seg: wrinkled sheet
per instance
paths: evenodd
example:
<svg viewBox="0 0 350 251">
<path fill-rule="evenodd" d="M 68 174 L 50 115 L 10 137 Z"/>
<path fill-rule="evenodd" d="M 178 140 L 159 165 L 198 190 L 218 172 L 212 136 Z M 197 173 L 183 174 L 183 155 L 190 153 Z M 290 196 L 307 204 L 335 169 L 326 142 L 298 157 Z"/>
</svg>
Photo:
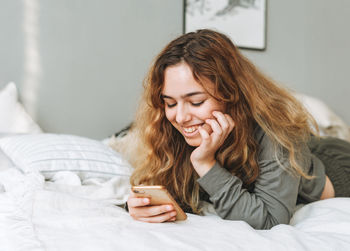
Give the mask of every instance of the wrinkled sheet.
<svg viewBox="0 0 350 251">
<path fill-rule="evenodd" d="M 181 222 L 153 224 L 134 221 L 125 210 L 115 205 L 126 200 L 128 187 L 117 179 L 106 182 L 96 181 L 87 181 L 82 184 L 75 179 L 75 174 L 67 172 L 59 174 L 54 181 L 47 182 L 40 173 L 30 173 L 25 175 L 14 169 L 0 172 L 0 251 L 7 251 L 21 250 L 30 251 L 80 251 L 151 250 L 291 250 L 350 250 L 350 198 L 338 198 L 321 201 L 309 204 L 299 209 L 295 214 L 289 225 L 279 225 L 269 230 L 255 230 L 243 221 L 226 221 L 213 214 L 202 216 L 188 214 L 188 220 Z"/>
</svg>

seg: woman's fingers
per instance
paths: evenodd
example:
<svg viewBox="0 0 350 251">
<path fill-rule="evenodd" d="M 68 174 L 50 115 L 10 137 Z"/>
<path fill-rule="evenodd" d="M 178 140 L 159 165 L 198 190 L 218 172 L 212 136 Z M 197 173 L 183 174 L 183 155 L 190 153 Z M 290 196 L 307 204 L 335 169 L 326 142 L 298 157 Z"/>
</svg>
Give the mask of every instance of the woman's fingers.
<svg viewBox="0 0 350 251">
<path fill-rule="evenodd" d="M 210 138 L 210 134 L 207 132 L 210 131 L 206 129 L 208 128 L 202 128 L 206 125 L 208 126 L 207 124 L 203 124 L 205 125 L 199 127 L 198 130 L 202 138 L 202 140 L 208 140 Z"/>
<path fill-rule="evenodd" d="M 235 125 L 235 123 L 230 115 L 226 114 L 224 114 L 229 124 L 229 131 L 230 133 L 233 129 Z"/>
<path fill-rule="evenodd" d="M 144 198 L 136 197 L 131 195 L 128 199 L 127 203 L 129 208 L 134 207 L 140 207 L 149 205 L 150 201 L 150 199 L 148 198 Z"/>
<path fill-rule="evenodd" d="M 217 135 L 221 135 L 223 134 L 223 130 L 216 119 L 207 119 L 205 122 L 210 125 L 213 131 L 213 133 L 216 133 Z"/>
<path fill-rule="evenodd" d="M 224 114 L 220 112 L 214 111 L 213 114 L 217 120 L 221 127 L 224 132 L 225 137 L 232 131 L 235 125 L 235 124 L 231 116 L 227 114 Z"/>
<path fill-rule="evenodd" d="M 207 119 L 205 122 L 207 123 L 203 125 L 204 128 L 204 125 L 208 125 L 212 128 L 212 133 L 203 133 L 200 129 L 199 131 L 204 141 L 206 146 L 213 146 L 221 145 L 233 129 L 235 124 L 233 120 L 230 115 L 226 114 L 224 114 L 221 112 L 215 111 L 212 113 L 214 117 L 213 119 Z M 205 131 L 208 132 L 208 130 Z"/>
<path fill-rule="evenodd" d="M 213 142 L 222 142 L 222 140 L 225 140 L 228 135 L 232 130 L 234 127 L 234 122 L 232 118 L 227 114 L 223 114 L 222 112 L 215 111 L 212 113 L 215 118 L 213 119 L 207 119 L 206 122 L 208 124 L 212 127 L 213 132 L 212 137 Z"/>
<path fill-rule="evenodd" d="M 130 216 L 136 220 L 147 222 L 156 222 L 173 221 L 174 216 L 176 219 L 176 212 L 174 209 L 173 205 L 167 205 L 169 204 L 152 206 L 150 204 L 150 198 L 145 198 L 137 197 L 132 191 L 128 199 L 128 207 Z"/>
<path fill-rule="evenodd" d="M 151 217 L 141 217 L 137 219 L 144 222 L 155 223 L 159 223 L 169 221 L 175 221 L 176 219 L 176 211 L 171 211 L 173 212 L 170 212 L 155 216 Z"/>
<path fill-rule="evenodd" d="M 202 128 L 206 131 L 208 131 L 206 132 L 210 135 L 213 131 L 210 125 L 205 123 L 206 124 L 204 124 L 200 127 Z"/>
<path fill-rule="evenodd" d="M 223 114 L 222 112 L 214 111 L 213 114 L 222 130 L 222 135 L 225 140 L 228 135 L 233 129 L 235 125 L 235 124 L 231 116 L 227 114 Z"/>
<path fill-rule="evenodd" d="M 208 136 L 213 136 L 213 140 L 215 141 L 221 137 L 223 137 L 222 136 L 226 138 L 229 133 L 231 132 L 234 127 L 235 124 L 233 120 L 230 115 L 226 114 L 224 114 L 221 112 L 215 111 L 212 113 L 214 117 L 213 119 L 207 119 L 205 124 L 200 127 L 200 128 L 204 129 L 207 133 L 205 133 L 199 129 L 200 135 L 201 133 L 202 138 L 206 139 L 210 139 L 209 138 Z M 212 133 L 215 132 L 214 136 Z"/>
<path fill-rule="evenodd" d="M 151 206 L 141 207 L 129 209 L 129 213 L 131 217 L 137 220 L 138 220 L 146 222 L 151 222 L 153 223 L 158 222 L 171 221 L 172 218 L 176 216 L 176 212 L 172 206 L 170 205 L 162 205 L 158 206 Z"/>
<path fill-rule="evenodd" d="M 156 205 L 158 206 L 153 206 L 137 207 L 132 209 L 132 213 L 129 209 L 129 212 L 135 216 L 140 217 L 150 217 L 160 215 L 169 212 L 174 211 L 174 209 L 172 205 Z"/>
<path fill-rule="evenodd" d="M 222 130 L 222 131 L 226 132 L 229 128 L 230 127 L 229 123 L 227 119 L 227 117 L 229 115 L 225 114 L 224 114 L 220 112 L 215 111 L 212 113 L 214 117 L 215 117 L 219 124 Z M 226 117 L 225 115 L 226 115 L 227 115 Z"/>
<path fill-rule="evenodd" d="M 204 143 L 207 144 L 213 143 L 215 145 L 219 143 L 219 144 L 223 142 L 234 127 L 234 122 L 230 115 L 226 114 L 224 114 L 221 112 L 215 111 L 211 114 L 215 117 L 211 119 L 207 119 L 205 124 L 200 127 L 199 128 L 199 132 L 201 136 Z"/>
</svg>

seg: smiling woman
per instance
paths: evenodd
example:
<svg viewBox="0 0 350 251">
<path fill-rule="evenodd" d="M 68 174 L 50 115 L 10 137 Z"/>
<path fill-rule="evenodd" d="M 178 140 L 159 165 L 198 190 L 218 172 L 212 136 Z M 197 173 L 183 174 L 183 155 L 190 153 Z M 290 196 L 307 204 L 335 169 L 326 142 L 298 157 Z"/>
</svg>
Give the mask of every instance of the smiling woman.
<svg viewBox="0 0 350 251">
<path fill-rule="evenodd" d="M 165 103 L 165 114 L 170 123 L 183 135 L 187 143 L 192 146 L 200 146 L 202 139 L 201 135 L 206 134 L 203 127 L 208 121 L 208 124 L 215 120 L 213 113 L 215 111 L 223 112 L 224 110 L 223 104 L 219 102 L 212 97 L 207 92 L 193 77 L 190 67 L 185 63 L 180 63 L 180 64 L 166 68 L 165 77 L 162 97 Z M 207 130 L 211 129 L 211 126 L 206 126 Z M 231 118 L 232 127 L 233 129 L 233 122 Z"/>
<path fill-rule="evenodd" d="M 133 142 L 134 152 L 131 164 L 136 168 L 131 177 L 132 185 L 163 185 L 186 212 L 201 213 L 200 200 L 205 200 L 213 205 L 216 212 L 221 218 L 229 220 L 243 220 L 256 229 L 268 229 L 278 224 L 288 224 L 298 203 L 307 203 L 336 196 L 350 196 L 350 143 L 334 139 L 320 139 L 310 135 L 314 134 L 311 124 L 317 127 L 312 117 L 290 93 L 277 85 L 257 70 L 237 49 L 227 36 L 209 29 L 185 34 L 169 43 L 156 58 L 145 81 L 143 97 L 131 132 L 137 136 L 137 143 Z M 149 222 L 175 221 L 176 214 L 173 205 L 150 205 L 150 200 L 145 200 L 132 193 L 129 197 L 128 204 L 130 215 L 137 220 Z"/>
</svg>

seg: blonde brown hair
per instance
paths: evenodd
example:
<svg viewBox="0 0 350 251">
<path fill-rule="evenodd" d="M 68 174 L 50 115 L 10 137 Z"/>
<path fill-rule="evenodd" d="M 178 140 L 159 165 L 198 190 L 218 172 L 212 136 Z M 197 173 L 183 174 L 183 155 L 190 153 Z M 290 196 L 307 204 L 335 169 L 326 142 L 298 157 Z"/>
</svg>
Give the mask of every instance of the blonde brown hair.
<svg viewBox="0 0 350 251">
<path fill-rule="evenodd" d="M 131 177 L 131 184 L 165 185 L 175 199 L 185 207 L 191 208 L 194 212 L 198 212 L 200 188 L 196 181 L 198 177 L 191 164 L 190 157 L 193 148 L 186 143 L 183 137 L 170 123 L 165 117 L 164 103 L 161 97 L 165 71 L 167 67 L 184 62 L 192 69 L 193 77 L 217 100 L 225 104 L 226 112 L 235 120 L 235 127 L 216 154 L 216 159 L 219 164 L 241 179 L 246 187 L 254 183 L 259 174 L 259 167 L 257 162 L 258 146 L 254 136 L 254 131 L 259 125 L 276 145 L 287 150 L 289 154 L 289 169 L 296 174 L 309 178 L 304 172 L 299 160 L 301 148 L 307 141 L 312 131 L 310 123 L 317 127 L 311 117 L 289 92 L 278 86 L 257 70 L 255 66 L 242 55 L 227 36 L 211 30 L 200 30 L 182 35 L 168 44 L 156 58 L 144 83 L 144 91 L 139 109 L 132 130 L 137 138 L 137 145 L 130 161 L 136 169 Z M 209 79 L 213 86 L 205 86 Z"/>
</svg>

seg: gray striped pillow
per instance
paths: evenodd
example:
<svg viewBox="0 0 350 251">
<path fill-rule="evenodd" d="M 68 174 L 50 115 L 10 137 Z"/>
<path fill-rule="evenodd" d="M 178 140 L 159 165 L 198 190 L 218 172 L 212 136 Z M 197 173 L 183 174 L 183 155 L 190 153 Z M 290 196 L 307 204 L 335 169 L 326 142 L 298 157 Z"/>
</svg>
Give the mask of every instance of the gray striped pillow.
<svg viewBox="0 0 350 251">
<path fill-rule="evenodd" d="M 109 147 L 101 142 L 83 137 L 70 135 L 41 133 L 43 134 L 26 134 L 10 136 L 0 139 L 0 147 L 3 151 L 12 161 L 17 167 L 25 173 L 35 170 L 40 171 L 48 180 L 56 173 L 60 171 L 71 171 L 77 173 L 82 179 L 95 177 L 102 178 L 109 178 L 117 175 L 122 176 L 130 176 L 132 169 L 126 160 L 122 158 L 121 154 L 116 152 Z"/>
</svg>

